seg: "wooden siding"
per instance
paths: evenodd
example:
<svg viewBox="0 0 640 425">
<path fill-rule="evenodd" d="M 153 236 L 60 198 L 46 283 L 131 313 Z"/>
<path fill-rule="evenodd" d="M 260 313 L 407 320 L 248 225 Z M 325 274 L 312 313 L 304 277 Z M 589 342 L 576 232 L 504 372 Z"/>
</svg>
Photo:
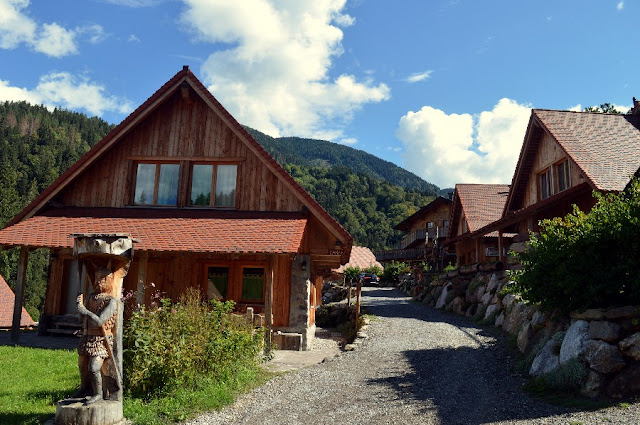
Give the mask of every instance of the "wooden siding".
<svg viewBox="0 0 640 425">
<path fill-rule="evenodd" d="M 557 142 L 547 133 L 543 132 L 541 134 L 542 139 L 535 155 L 532 169 L 533 171 L 528 177 L 522 208 L 532 205 L 539 201 L 538 196 L 538 173 L 568 157 Z M 581 174 L 579 170 L 573 161 L 569 159 L 570 167 L 570 172 L 571 186 L 575 186 L 584 182 L 585 178 Z"/>
<path fill-rule="evenodd" d="M 490 247 L 498 249 L 498 238 L 480 238 L 467 238 L 455 244 L 458 266 L 462 266 L 471 264 L 498 261 L 499 256 L 494 256 L 488 257 L 486 254 L 486 249 Z M 476 262 L 476 239 L 477 241 L 477 251 L 478 257 Z"/>
<path fill-rule="evenodd" d="M 235 134 L 194 92 L 187 100 L 178 91 L 129 132 L 108 152 L 57 196 L 57 201 L 69 206 L 98 207 L 123 207 L 131 204 L 134 185 L 135 162 L 142 160 L 156 160 L 177 162 L 181 163 L 178 206 L 185 206 L 189 196 L 189 163 L 195 161 L 225 161 L 239 164 L 236 197 L 236 209 L 248 211 L 300 211 L 302 204 L 297 197 Z"/>
<path fill-rule="evenodd" d="M 413 231 L 427 228 L 427 222 L 434 222 L 434 226 L 441 227 L 443 226 L 443 220 L 449 220 L 451 211 L 451 207 L 450 203 L 440 205 L 436 210 L 430 211 L 423 217 L 413 223 L 410 229 L 410 232 Z"/>
</svg>

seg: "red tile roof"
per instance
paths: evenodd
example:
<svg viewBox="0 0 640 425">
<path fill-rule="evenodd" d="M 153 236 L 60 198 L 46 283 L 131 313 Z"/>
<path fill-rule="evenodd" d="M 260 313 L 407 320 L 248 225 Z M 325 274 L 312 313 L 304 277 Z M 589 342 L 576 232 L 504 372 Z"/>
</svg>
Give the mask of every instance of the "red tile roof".
<svg viewBox="0 0 640 425">
<path fill-rule="evenodd" d="M 126 209 L 106 208 L 62 208 L 48 211 L 42 215 L 29 218 L 0 231 L 0 245 L 40 247 L 73 247 L 73 233 L 130 233 L 138 242 L 133 247 L 138 250 L 237 253 L 297 253 L 303 236 L 307 220 L 303 213 L 275 212 L 240 212 L 234 211 L 146 209 L 130 208 Z"/>
<path fill-rule="evenodd" d="M 574 161 L 591 183 L 594 188 L 605 191 L 623 191 L 633 175 L 640 167 L 640 116 L 632 115 L 608 114 L 534 109 L 532 113 Z"/>
<path fill-rule="evenodd" d="M 353 246 L 351 252 L 350 258 L 348 263 L 335 270 L 336 272 L 341 273 L 348 267 L 359 267 L 360 269 L 364 269 L 371 266 L 378 266 L 382 269 L 382 265 L 377 261 L 375 256 L 369 248 L 360 246 Z"/>
<path fill-rule="evenodd" d="M 9 226 L 32 216 L 45 206 L 48 201 L 73 180 L 76 175 L 95 161 L 135 125 L 141 119 L 157 107 L 167 95 L 178 89 L 183 81 L 188 82 L 228 124 L 271 169 L 278 176 L 298 195 L 305 206 L 329 229 L 335 232 L 335 236 L 341 240 L 348 251 L 352 244 L 353 240 L 351 236 L 325 209 L 302 188 L 284 169 L 235 119 L 217 100 L 189 69 L 186 65 L 141 105 L 74 164 L 9 222 Z"/>
<path fill-rule="evenodd" d="M 1 275 L 0 276 L 0 328 L 10 328 L 12 325 L 13 315 L 13 311 L 15 300 L 15 295 L 14 293 Z M 24 307 L 22 307 L 20 326 L 24 327 L 29 326 L 35 326 L 35 323 L 30 316 Z"/>
<path fill-rule="evenodd" d="M 455 188 L 468 224 L 469 231 L 472 232 L 501 218 L 507 196 L 509 192 L 509 185 L 495 184 L 456 184 Z"/>
</svg>

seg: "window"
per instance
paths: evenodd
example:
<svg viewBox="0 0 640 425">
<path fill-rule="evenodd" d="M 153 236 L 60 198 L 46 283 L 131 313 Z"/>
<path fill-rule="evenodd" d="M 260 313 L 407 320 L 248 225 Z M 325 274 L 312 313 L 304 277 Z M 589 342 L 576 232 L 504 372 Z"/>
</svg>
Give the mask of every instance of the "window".
<svg viewBox="0 0 640 425">
<path fill-rule="evenodd" d="M 449 227 L 449 220 L 443 220 L 443 227 Z"/>
<path fill-rule="evenodd" d="M 243 268 L 242 283 L 242 301 L 262 301 L 264 297 L 264 268 L 250 267 Z"/>
<path fill-rule="evenodd" d="M 179 164 L 175 163 L 138 163 L 136 171 L 136 180 L 134 196 L 134 205 L 160 205 L 173 206 L 177 205 L 177 198 L 179 171 Z"/>
<path fill-rule="evenodd" d="M 556 173 L 556 179 L 558 183 L 558 193 L 571 187 L 569 168 L 569 163 L 566 159 L 561 162 L 555 165 Z"/>
<path fill-rule="evenodd" d="M 207 267 L 207 297 L 209 300 L 216 299 L 226 299 L 228 294 L 229 274 L 229 267 Z"/>
<path fill-rule="evenodd" d="M 237 171 L 237 165 L 233 164 L 193 164 L 192 171 L 190 205 L 195 206 L 235 207 Z"/>
<path fill-rule="evenodd" d="M 433 229 L 434 227 L 434 222 L 428 222 L 427 224 L 427 228 L 429 229 Z"/>
<path fill-rule="evenodd" d="M 553 188 L 551 176 L 551 171 L 549 168 L 538 174 L 538 188 L 539 200 L 545 199 L 552 195 L 552 188 Z"/>
</svg>

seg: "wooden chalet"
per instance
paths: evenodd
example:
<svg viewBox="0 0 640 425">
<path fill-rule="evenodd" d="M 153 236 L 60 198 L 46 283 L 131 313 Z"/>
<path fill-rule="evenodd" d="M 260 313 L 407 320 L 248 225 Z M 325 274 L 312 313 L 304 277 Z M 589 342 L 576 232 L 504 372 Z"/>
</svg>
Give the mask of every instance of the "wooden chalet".
<svg viewBox="0 0 640 425">
<path fill-rule="evenodd" d="M 21 248 L 18 287 L 22 287 L 29 249 L 50 248 L 49 278 L 42 320 L 43 330 L 50 329 L 52 318 L 76 313 L 75 298 L 81 287 L 77 263 L 72 256 L 73 233 L 129 233 L 136 239 L 134 259 L 124 283 L 124 291 L 136 291 L 138 302 L 149 303 L 155 291 L 176 300 L 188 288 L 197 288 L 206 299 L 234 300 L 240 312 L 251 306 L 256 313 L 265 314 L 267 324 L 275 330 L 301 334 L 304 349 L 314 334 L 315 309 L 321 302 L 322 277 L 348 261 L 353 239 L 265 150 L 221 105 L 186 66 L 72 166 L 0 231 L 0 246 Z"/>
<path fill-rule="evenodd" d="M 594 190 L 605 193 L 623 191 L 640 168 L 640 105 L 636 99 L 630 115 L 533 109 L 509 193 L 500 219 L 478 230 L 478 234 L 492 232 L 515 234 L 513 242 L 523 242 L 529 240 L 529 232 L 539 232 L 539 220 L 556 217 L 561 217 L 571 212 L 574 204 L 584 211 L 590 210 L 596 202 L 592 194 Z"/>
<path fill-rule="evenodd" d="M 417 262 L 425 261 L 435 267 L 440 267 L 444 257 L 448 257 L 448 251 L 442 249 L 442 243 L 449 235 L 449 225 L 452 201 L 443 197 L 438 197 L 395 226 L 394 229 L 407 233 L 395 249 L 376 252 L 376 259 L 386 262 L 392 261 Z"/>
<path fill-rule="evenodd" d="M 500 218 L 509 192 L 509 186 L 500 184 L 456 184 L 454 193 L 450 219 L 451 227 L 450 237 L 444 244 L 448 246 L 455 246 L 457 265 L 461 266 L 498 261 L 500 257 L 500 252 L 505 250 L 497 231 L 493 232 L 479 232 L 478 230 L 494 222 Z"/>
</svg>

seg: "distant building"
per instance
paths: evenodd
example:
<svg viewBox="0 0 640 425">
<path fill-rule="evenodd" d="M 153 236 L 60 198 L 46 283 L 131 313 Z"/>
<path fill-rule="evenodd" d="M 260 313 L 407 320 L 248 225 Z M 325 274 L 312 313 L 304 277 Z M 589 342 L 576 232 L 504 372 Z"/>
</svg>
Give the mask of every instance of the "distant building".
<svg viewBox="0 0 640 425">
<path fill-rule="evenodd" d="M 0 328 L 11 328 L 13 316 L 15 299 L 15 295 L 14 293 L 1 275 L 0 276 Z M 35 326 L 36 324 L 24 307 L 22 307 L 20 323 L 20 327 L 28 327 Z"/>
</svg>

